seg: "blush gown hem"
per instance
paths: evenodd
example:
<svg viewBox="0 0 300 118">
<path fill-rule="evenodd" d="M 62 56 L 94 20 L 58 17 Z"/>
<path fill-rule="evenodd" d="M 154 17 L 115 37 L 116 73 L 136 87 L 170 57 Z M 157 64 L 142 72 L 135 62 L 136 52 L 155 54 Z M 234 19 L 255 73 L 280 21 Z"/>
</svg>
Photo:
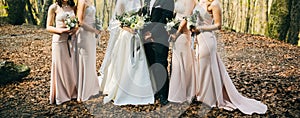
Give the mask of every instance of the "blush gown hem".
<svg viewBox="0 0 300 118">
<path fill-rule="evenodd" d="M 100 90 L 100 86 L 98 80 L 96 68 L 96 52 L 97 40 L 94 33 L 82 27 L 78 28 L 76 44 L 77 42 L 76 55 L 77 63 L 78 81 L 78 85 L 77 83 L 78 89 L 77 87 L 78 91 L 77 101 L 81 101 L 80 102 L 89 100 L 92 96 L 99 94 Z M 93 26 L 95 22 L 95 16 L 96 10 L 94 6 L 88 6 L 85 11 L 84 22 L 88 25 Z"/>
<path fill-rule="evenodd" d="M 75 60 L 74 58 L 69 56 L 67 41 L 68 37 L 68 34 L 64 33 L 60 34 L 53 34 L 52 39 L 52 64 L 51 68 L 50 87 L 50 94 L 49 96 L 50 104 L 55 104 L 59 105 L 72 99 L 72 98 L 76 98 L 77 94 L 76 87 L 77 82 L 75 73 L 73 70 L 75 67 Z M 64 27 L 64 20 L 68 15 L 71 16 L 75 16 L 75 15 L 74 11 L 68 11 L 58 10 L 55 17 L 55 26 L 58 27 Z M 70 54 L 74 54 L 74 50 L 70 50 Z"/>
<path fill-rule="evenodd" d="M 191 41 L 190 33 L 182 33 L 176 40 L 173 44 L 172 53 L 172 70 L 170 80 L 169 90 L 168 101 L 178 103 L 189 102 L 190 104 L 192 100 L 195 95 L 195 72 L 194 65 L 193 60 L 194 62 L 194 58 L 193 52 L 190 45 Z"/>
<path fill-rule="evenodd" d="M 206 31 L 197 35 L 196 65 L 197 65 L 196 70 L 197 76 L 196 80 L 197 84 L 196 90 L 197 100 L 202 102 L 206 104 L 211 107 L 216 107 L 231 111 L 238 108 L 242 113 L 250 115 L 254 113 L 262 114 L 266 113 L 267 109 L 267 105 L 266 105 L 261 102 L 254 99 L 250 99 L 243 96 L 238 92 L 228 74 L 225 66 L 221 60 L 217 53 L 217 37 L 214 31 Z M 201 4 L 206 4 L 200 2 L 200 4 L 197 4 L 194 10 L 194 14 L 197 9 L 199 13 L 197 20 L 197 24 L 201 26 L 202 25 L 213 25 L 213 19 L 211 16 Z M 227 95 L 228 97 L 224 96 Z M 229 100 L 225 99 L 228 98 Z"/>
</svg>

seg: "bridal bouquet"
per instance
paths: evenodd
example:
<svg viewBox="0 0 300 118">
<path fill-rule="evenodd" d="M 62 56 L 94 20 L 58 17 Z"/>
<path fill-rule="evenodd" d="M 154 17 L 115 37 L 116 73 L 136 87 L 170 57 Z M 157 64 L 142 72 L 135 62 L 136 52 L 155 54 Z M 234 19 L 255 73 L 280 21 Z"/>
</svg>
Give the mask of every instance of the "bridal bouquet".
<svg viewBox="0 0 300 118">
<path fill-rule="evenodd" d="M 195 28 L 196 28 L 197 24 L 197 18 L 201 18 L 202 17 L 198 17 L 200 13 L 199 11 L 195 11 L 190 17 L 185 18 L 187 21 L 187 26 L 189 30 L 191 30 Z M 194 45 L 195 41 L 196 33 L 192 32 L 191 36 L 192 34 L 191 49 L 195 50 L 194 49 Z"/>
<path fill-rule="evenodd" d="M 170 33 L 171 34 L 172 34 L 176 33 L 176 29 L 177 31 L 180 24 L 180 21 L 176 19 L 174 19 L 168 20 L 167 18 L 167 23 L 165 27 L 166 31 Z"/>
<path fill-rule="evenodd" d="M 179 27 L 180 23 L 180 21 L 176 19 L 174 19 L 168 20 L 167 18 L 167 23 L 165 27 L 166 31 L 170 34 L 168 41 L 171 42 L 175 42 L 173 41 L 172 41 L 171 34 L 175 34 L 177 31 Z"/>
<path fill-rule="evenodd" d="M 72 29 L 76 27 L 78 23 L 78 21 L 77 17 L 73 16 L 75 17 L 71 17 L 68 13 L 67 16 L 67 17 L 64 22 L 67 28 Z"/>
<path fill-rule="evenodd" d="M 68 13 L 67 16 L 67 17 L 64 22 L 67 28 L 70 30 L 76 27 L 78 23 L 78 21 L 77 17 L 73 16 L 72 18 Z M 69 33 L 68 37 L 67 46 L 68 44 L 67 48 L 68 46 L 68 51 L 70 58 L 71 56 L 70 47 L 69 46 L 69 42 L 68 41 L 72 39 L 72 37 Z"/>
<path fill-rule="evenodd" d="M 143 29 L 146 23 L 147 16 L 143 16 L 138 14 L 138 12 L 134 12 L 130 13 L 125 13 L 121 15 L 117 15 L 116 18 L 119 22 L 120 20 L 121 25 L 120 23 L 121 27 L 128 27 L 134 30 L 136 30 Z"/>
<path fill-rule="evenodd" d="M 186 18 L 187 22 L 188 29 L 190 30 L 196 27 L 197 23 L 197 16 L 199 15 L 199 11 L 195 11 L 191 16 Z"/>
<path fill-rule="evenodd" d="M 94 27 L 98 30 L 103 30 L 102 26 L 102 22 L 100 21 L 99 17 L 95 16 L 95 20 Z M 99 36 L 98 34 L 97 34 L 95 34 L 95 38 L 97 38 L 98 40 Z"/>
</svg>

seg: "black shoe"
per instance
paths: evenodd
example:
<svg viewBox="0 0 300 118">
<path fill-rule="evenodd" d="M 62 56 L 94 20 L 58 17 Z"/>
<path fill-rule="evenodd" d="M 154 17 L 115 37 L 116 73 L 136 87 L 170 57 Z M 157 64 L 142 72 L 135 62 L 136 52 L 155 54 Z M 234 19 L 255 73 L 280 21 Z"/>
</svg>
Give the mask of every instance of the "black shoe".
<svg viewBox="0 0 300 118">
<path fill-rule="evenodd" d="M 159 95 L 157 94 L 154 95 L 155 100 L 159 100 Z"/>
<path fill-rule="evenodd" d="M 169 102 L 166 97 L 162 96 L 164 95 L 159 95 L 160 103 L 163 105 L 165 105 L 169 103 Z"/>
</svg>

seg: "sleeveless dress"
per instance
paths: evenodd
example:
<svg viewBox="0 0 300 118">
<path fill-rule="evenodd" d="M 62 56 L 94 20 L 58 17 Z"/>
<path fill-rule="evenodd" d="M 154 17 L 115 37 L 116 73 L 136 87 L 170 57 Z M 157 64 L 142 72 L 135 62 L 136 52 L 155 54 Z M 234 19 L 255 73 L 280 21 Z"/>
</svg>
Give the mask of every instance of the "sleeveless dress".
<svg viewBox="0 0 300 118">
<path fill-rule="evenodd" d="M 245 114 L 250 114 L 254 113 L 263 114 L 267 111 L 267 106 L 259 101 L 252 99 L 247 98 L 243 96 L 238 92 L 228 74 L 225 66 L 221 60 L 217 53 L 217 39 L 214 31 L 204 31 L 197 36 L 198 44 L 198 48 L 196 56 L 198 61 L 196 62 L 198 66 L 197 71 L 197 89 L 196 93 L 198 101 L 201 101 L 208 105 L 212 107 L 216 107 L 223 108 L 227 110 L 231 110 L 238 109 Z M 194 11 L 198 10 L 200 13 L 198 16 L 198 25 L 213 25 L 213 18 L 200 3 L 195 7 Z"/>
<path fill-rule="evenodd" d="M 77 100 L 80 101 L 85 101 L 89 99 L 92 95 L 95 95 L 99 93 L 100 89 L 97 77 L 96 64 L 96 44 L 97 39 L 95 37 L 95 33 L 88 31 L 82 27 L 80 27 L 78 33 L 77 32 L 78 60 L 78 95 Z M 90 26 L 94 26 L 95 20 L 95 16 L 96 10 L 94 6 L 88 6 L 85 11 L 84 22 Z"/>
<path fill-rule="evenodd" d="M 181 103 L 186 101 L 191 102 L 192 98 L 195 96 L 195 92 L 196 86 L 195 79 L 194 56 L 193 51 L 191 48 L 191 34 L 189 30 L 185 26 L 185 31 L 180 35 L 179 36 L 173 44 L 172 51 L 172 65 L 170 81 L 169 90 L 168 100 L 172 102 L 177 102 Z M 186 10 L 193 9 L 193 6 L 188 6 L 190 5 L 185 3 L 190 2 L 192 1 L 182 0 L 178 0 L 175 4 L 175 12 L 177 13 L 175 18 L 181 21 L 185 17 L 190 16 L 190 14 L 187 14 Z"/>
<path fill-rule="evenodd" d="M 62 103 L 70 100 L 77 97 L 76 83 L 77 81 L 75 73 L 73 70 L 75 67 L 75 62 L 74 58 L 69 56 L 67 41 L 68 36 L 67 32 L 62 34 L 53 34 L 52 41 L 52 64 L 51 71 L 50 100 L 50 104 L 54 103 L 58 104 L 58 105 Z M 65 27 L 64 21 L 67 17 L 67 15 L 71 16 L 75 16 L 74 11 L 63 11 L 60 9 L 61 10 L 57 13 L 55 18 L 56 26 L 61 28 Z M 71 54 L 74 54 L 73 50 L 70 50 Z"/>
<path fill-rule="evenodd" d="M 107 103 L 113 100 L 115 105 L 139 105 L 154 104 L 154 95 L 150 78 L 150 76 L 143 46 L 141 40 L 139 36 L 131 33 L 118 27 L 119 31 L 118 36 L 116 36 L 116 40 L 113 48 L 110 55 L 110 60 L 103 72 L 104 72 L 104 77 L 102 83 L 104 89 L 102 94 L 108 94 L 104 98 L 104 103 Z M 140 8 L 140 0 L 118 0 L 117 2 L 115 11 L 117 15 Z"/>
</svg>

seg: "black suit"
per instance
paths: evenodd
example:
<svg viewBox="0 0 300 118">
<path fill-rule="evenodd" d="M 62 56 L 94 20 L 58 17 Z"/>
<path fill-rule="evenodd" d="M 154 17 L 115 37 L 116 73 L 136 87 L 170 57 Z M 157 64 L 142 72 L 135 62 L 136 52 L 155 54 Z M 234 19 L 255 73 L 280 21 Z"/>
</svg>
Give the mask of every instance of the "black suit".
<svg viewBox="0 0 300 118">
<path fill-rule="evenodd" d="M 156 0 L 156 1 L 153 6 L 150 17 L 151 24 L 148 25 L 144 28 L 143 33 L 147 32 L 147 31 L 151 32 L 153 40 L 153 42 L 144 42 L 144 46 L 147 59 L 150 66 L 150 71 L 152 71 L 153 72 L 157 87 L 158 90 L 156 95 L 162 95 L 166 100 L 168 96 L 168 94 L 169 82 L 167 69 L 168 63 L 167 61 L 169 48 L 168 35 L 167 30 L 163 27 L 167 24 L 167 19 L 172 19 L 173 17 L 174 5 L 174 0 Z M 150 12 L 149 7 L 144 7 L 143 10 L 143 14 L 148 14 L 149 16 Z M 150 3 L 150 0 L 145 0 L 145 4 Z"/>
</svg>

